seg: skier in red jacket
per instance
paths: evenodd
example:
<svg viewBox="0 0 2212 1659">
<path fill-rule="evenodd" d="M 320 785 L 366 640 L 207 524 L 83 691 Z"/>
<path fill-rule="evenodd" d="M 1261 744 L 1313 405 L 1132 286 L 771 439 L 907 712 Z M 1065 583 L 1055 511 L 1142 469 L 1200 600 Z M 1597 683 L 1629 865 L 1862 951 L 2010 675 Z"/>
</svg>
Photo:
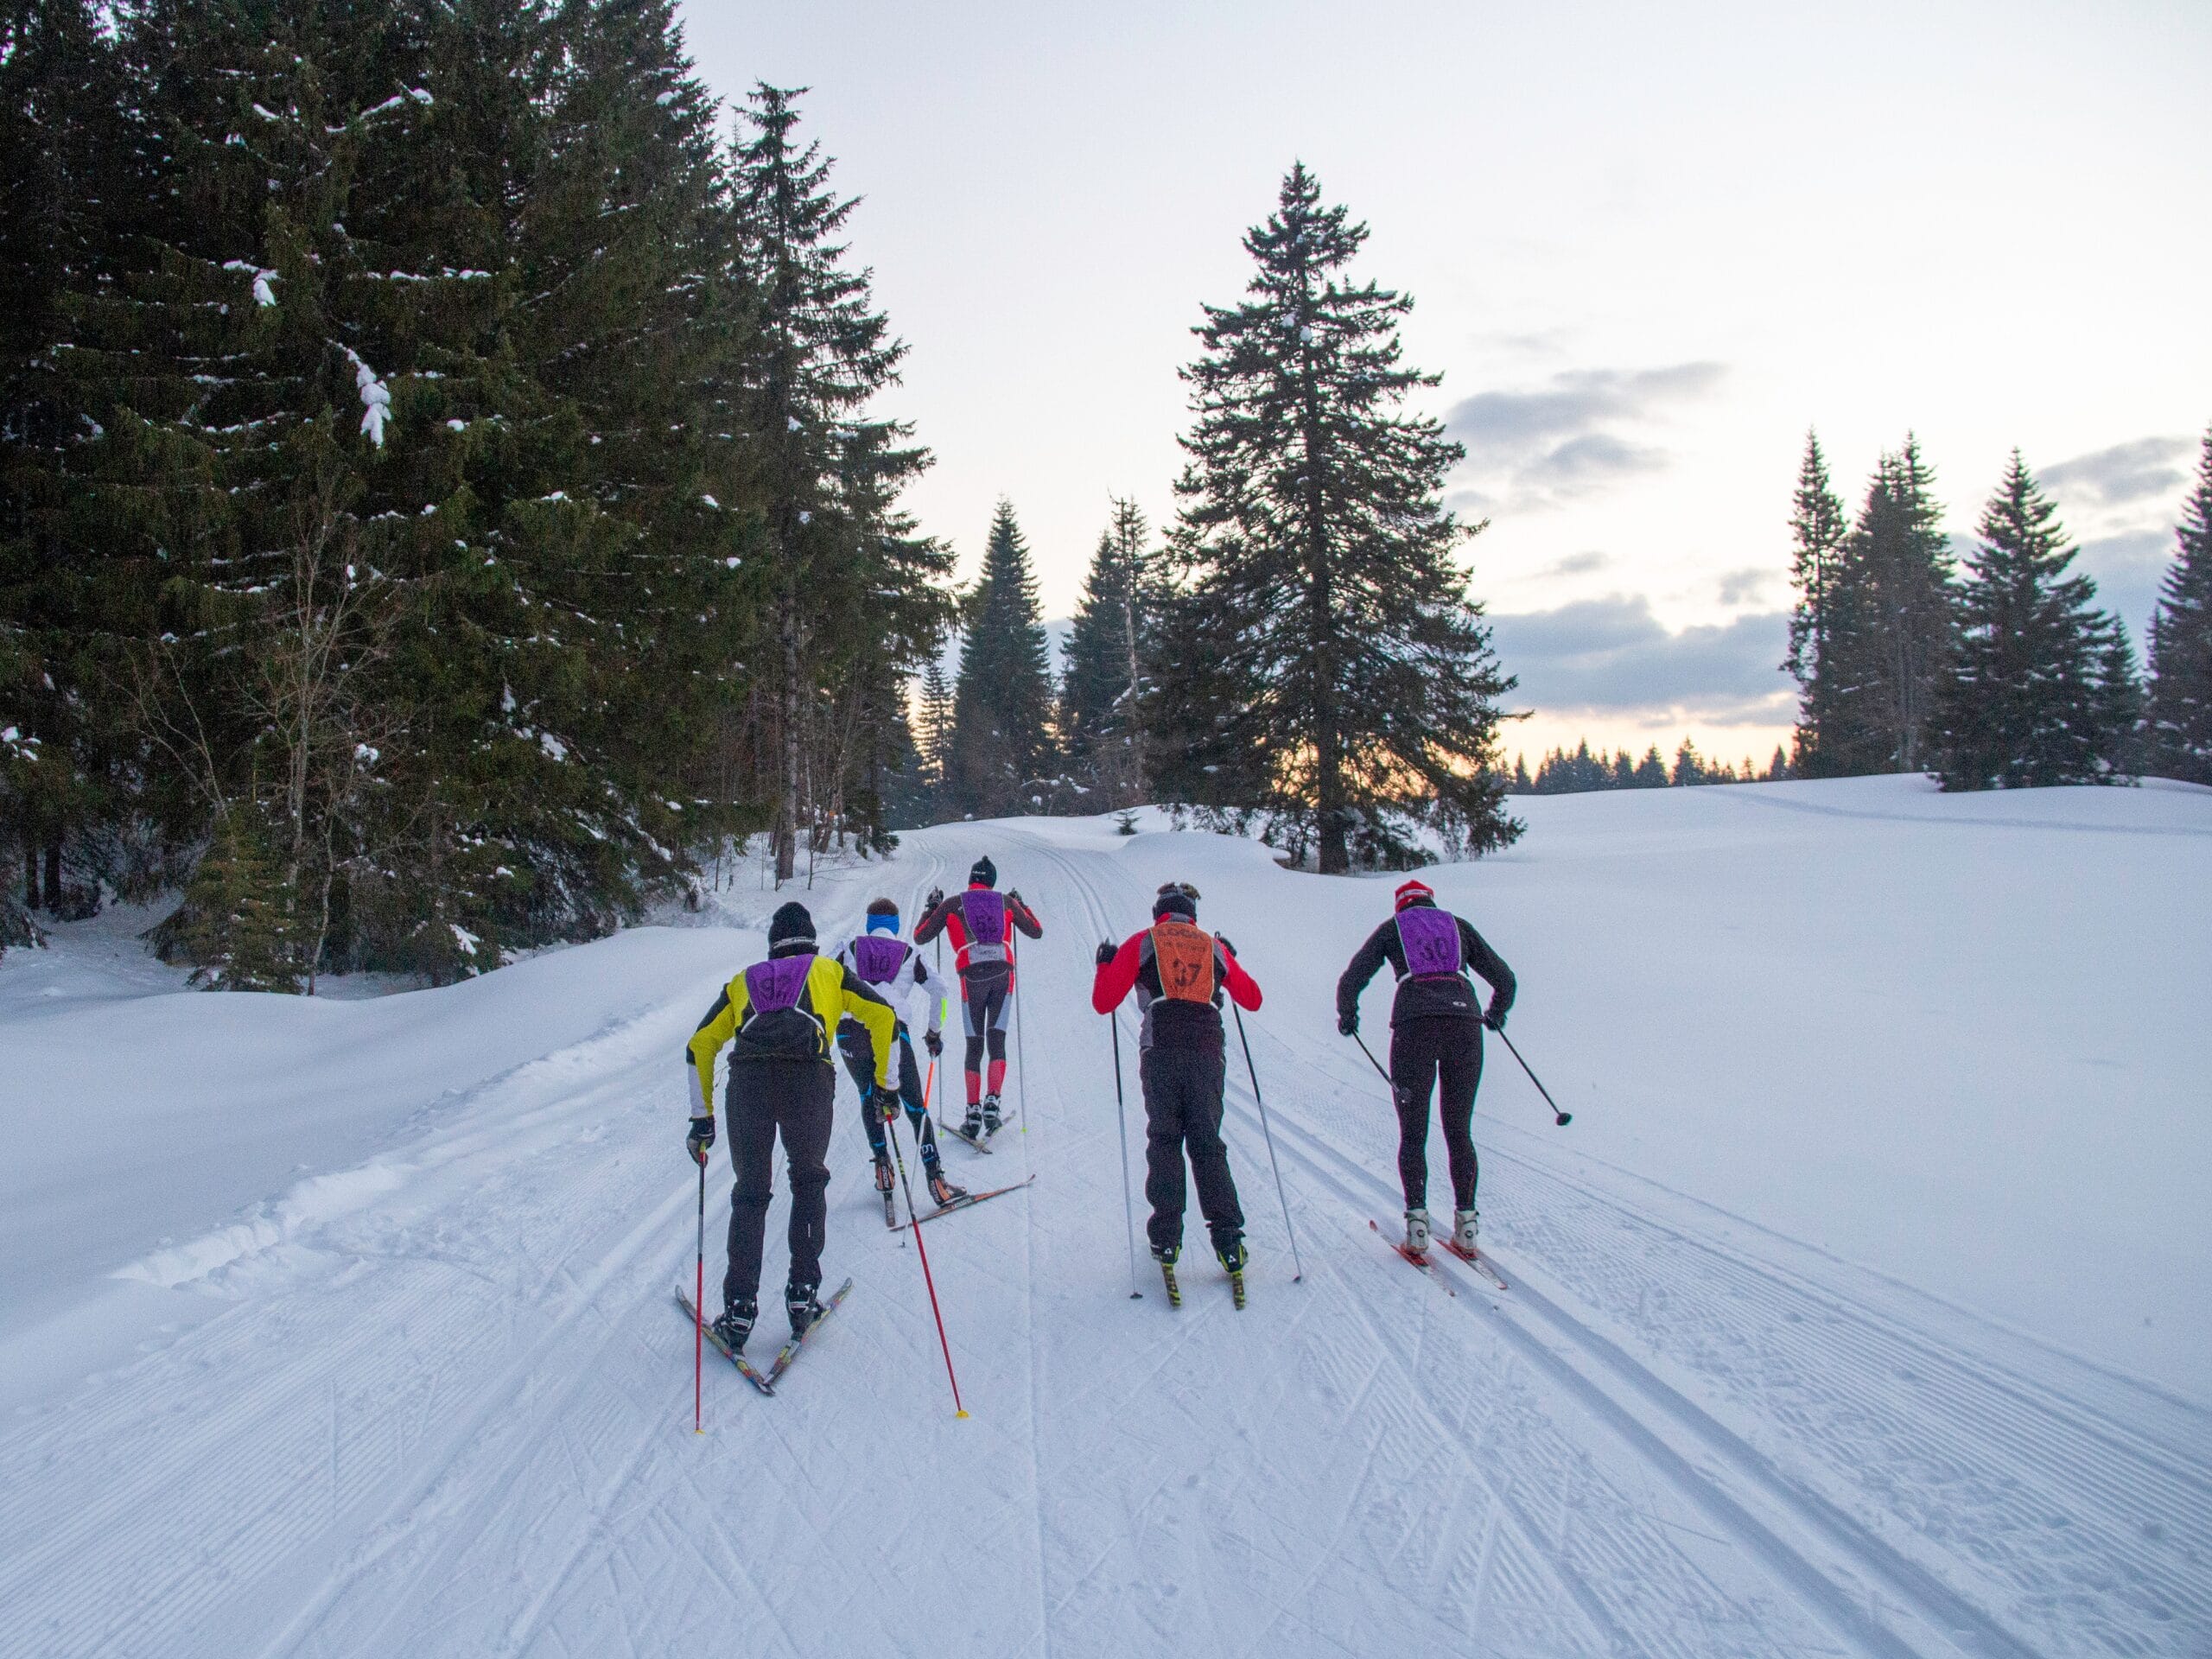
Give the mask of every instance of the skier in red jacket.
<svg viewBox="0 0 2212 1659">
<path fill-rule="evenodd" d="M 1224 991 L 1248 1012 L 1261 1007 L 1262 990 L 1240 965 L 1227 942 L 1197 927 L 1195 888 L 1173 882 L 1160 890 L 1153 907 L 1154 924 L 1118 945 L 1100 944 L 1092 1003 L 1098 1013 L 1109 1014 L 1135 989 L 1141 1014 L 1140 1072 L 1147 1122 L 1146 1197 L 1152 1208 L 1147 1232 L 1154 1258 L 1171 1269 L 1179 1255 L 1186 1199 L 1184 1166 L 1185 1153 L 1214 1249 L 1226 1270 L 1239 1274 L 1249 1259 L 1243 1236 L 1243 1218 L 1221 1132 L 1224 1106 L 1225 1046 L 1220 1009 Z"/>
<path fill-rule="evenodd" d="M 957 895 L 931 894 L 927 912 L 914 931 L 917 946 L 945 933 L 954 944 L 956 968 L 962 988 L 966 1039 L 964 1070 L 968 1114 L 957 1132 L 972 1142 L 988 1141 L 1002 1123 L 1001 1096 L 1006 1068 L 1007 1026 L 1014 985 L 1012 945 L 1016 928 L 1032 938 L 1041 938 L 1041 925 L 1014 890 L 1002 895 L 995 890 L 996 870 L 988 855 L 973 866 L 969 888 Z"/>
</svg>

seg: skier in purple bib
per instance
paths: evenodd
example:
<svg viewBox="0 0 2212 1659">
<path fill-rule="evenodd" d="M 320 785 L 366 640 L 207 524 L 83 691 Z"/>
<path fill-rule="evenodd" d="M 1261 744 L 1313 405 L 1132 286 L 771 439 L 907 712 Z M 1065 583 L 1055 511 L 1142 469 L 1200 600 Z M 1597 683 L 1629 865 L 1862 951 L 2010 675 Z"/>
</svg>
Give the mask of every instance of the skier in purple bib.
<svg viewBox="0 0 2212 1659">
<path fill-rule="evenodd" d="M 1455 1238 L 1465 1250 L 1476 1249 L 1478 1160 L 1471 1133 L 1471 1115 L 1483 1065 L 1482 1029 L 1502 1029 L 1516 995 L 1515 975 L 1468 922 L 1437 907 L 1430 887 L 1414 879 L 1396 889 L 1395 916 L 1378 928 L 1356 953 L 1337 986 L 1338 1029 L 1348 1037 L 1358 1032 L 1358 997 L 1386 960 L 1396 974 L 1389 1067 L 1401 1133 L 1398 1162 L 1405 1204 L 1407 1249 L 1419 1254 L 1429 1244 L 1427 1145 L 1432 1091 L 1436 1092 L 1453 1189 Z M 1491 987 L 1487 1011 L 1479 1013 L 1467 973 L 1471 969 Z"/>
<path fill-rule="evenodd" d="M 864 930 L 840 950 L 836 959 L 885 1000 L 898 1014 L 896 1067 L 899 1096 L 905 1104 L 932 1200 L 941 1206 L 964 1194 L 944 1174 L 905 1014 L 917 988 L 929 999 L 924 1042 L 932 1059 L 943 1055 L 941 1025 L 950 992 L 919 950 L 899 938 L 900 915 L 894 901 L 880 897 L 868 905 Z M 839 1048 L 863 1103 L 862 1120 L 873 1152 L 876 1188 L 886 1194 L 893 1189 L 893 1168 L 882 1114 L 870 1109 L 875 1069 L 872 1033 L 857 1021 L 847 1020 L 838 1030 Z"/>
<path fill-rule="evenodd" d="M 731 1153 L 735 1172 L 723 1290 L 725 1310 L 713 1323 L 717 1338 L 731 1351 L 741 1349 L 755 1322 L 775 1144 L 783 1139 L 791 1198 L 786 1309 L 793 1335 L 802 1335 L 823 1312 L 818 1295 L 826 1222 L 827 1163 L 836 1090 L 830 1033 L 847 1017 L 868 1029 L 876 1065 L 870 1109 L 880 1116 L 896 1110 L 891 1062 L 897 1017 L 886 1001 L 834 958 L 817 955 L 812 920 L 805 907 L 793 901 L 777 909 L 768 928 L 768 957 L 728 982 L 687 1045 L 688 1095 L 691 1113 L 686 1150 L 703 1167 L 716 1138 L 713 1078 L 718 1054 L 730 1049 L 727 1101 Z"/>
</svg>

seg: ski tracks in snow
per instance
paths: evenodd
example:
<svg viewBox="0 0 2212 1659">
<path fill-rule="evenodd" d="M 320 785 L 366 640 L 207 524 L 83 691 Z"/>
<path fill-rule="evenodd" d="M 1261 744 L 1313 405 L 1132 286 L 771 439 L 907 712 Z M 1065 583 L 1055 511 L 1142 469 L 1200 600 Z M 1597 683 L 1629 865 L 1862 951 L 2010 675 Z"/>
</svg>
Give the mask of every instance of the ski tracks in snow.
<svg viewBox="0 0 2212 1659">
<path fill-rule="evenodd" d="M 1396 1263 L 1365 1222 L 1395 1215 L 1394 1124 L 1380 1082 L 1291 1001 L 1247 1018 L 1306 1264 L 1295 1285 L 1249 1089 L 1231 1044 L 1228 1133 L 1255 1253 L 1250 1308 L 1235 1312 L 1192 1213 L 1182 1310 L 1170 1313 L 1147 1261 L 1130 1300 L 1109 1048 L 1088 1004 L 1092 939 L 1122 938 L 1149 912 L 1141 856 L 1068 848 L 1048 832 L 995 824 L 923 832 L 885 876 L 914 895 L 988 848 L 1048 929 L 1021 960 L 1027 1101 L 1019 1146 L 1038 1185 L 929 1228 L 931 1262 L 972 1421 L 954 1421 L 915 1254 L 883 1230 L 844 1092 L 831 1151 L 830 1269 L 855 1275 L 855 1296 L 771 1402 L 709 1356 L 706 1435 L 690 1432 L 691 1334 L 666 1310 L 671 1278 L 690 1276 L 695 1180 L 676 1151 L 677 1053 L 696 1008 L 642 1014 L 494 1080 L 387 1157 L 365 1202 L 289 1226 L 178 1291 L 232 1305 L 0 1428 L 0 1659 L 98 1655 L 1055 1653 L 1967 1656 L 2005 1659 L 2101 1652 L 2185 1659 L 2212 1627 L 2212 1423 L 2203 1411 L 2037 1347 L 1500 1123 L 1516 1080 L 1494 1072 L 1483 1100 L 1486 1228 L 1516 1287 L 1504 1294 L 1439 1253 L 1440 1283 Z M 1312 946 L 1291 915 L 1228 925 L 1260 973 Z M 857 919 L 863 893 L 845 885 L 810 898 L 825 938 Z M 1132 1022 L 1123 1020 L 1123 1077 L 1138 1164 L 1143 1119 Z M 720 1147 L 710 1183 L 709 1266 L 719 1262 L 729 1169 Z M 947 1165 L 966 1182 L 993 1163 L 948 1141 Z M 777 1283 L 785 1198 L 778 1194 L 765 1283 Z"/>
</svg>

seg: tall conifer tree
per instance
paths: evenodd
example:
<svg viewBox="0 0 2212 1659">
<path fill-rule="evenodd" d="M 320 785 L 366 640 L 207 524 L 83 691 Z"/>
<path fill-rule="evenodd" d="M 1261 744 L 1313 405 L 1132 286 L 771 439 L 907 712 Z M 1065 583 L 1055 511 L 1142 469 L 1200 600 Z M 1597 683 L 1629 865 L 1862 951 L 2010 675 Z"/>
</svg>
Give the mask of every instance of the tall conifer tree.
<svg viewBox="0 0 2212 1659">
<path fill-rule="evenodd" d="M 1135 804 L 1146 791 L 1141 713 L 1144 668 L 1153 654 L 1157 584 L 1148 525 L 1134 500 L 1116 499 L 1109 527 L 1101 535 L 1070 633 L 1060 701 L 1059 737 L 1070 766 L 1085 785 L 1103 791 L 1100 807 Z"/>
<path fill-rule="evenodd" d="M 1826 646 L 1805 697 L 1815 720 L 1816 747 L 1801 764 L 1804 776 L 1831 776 L 1925 770 L 1927 726 L 1955 637 L 1955 568 L 1933 493 L 1933 474 L 1910 434 L 1900 452 L 1882 456 L 1827 588 Z"/>
<path fill-rule="evenodd" d="M 2162 775 L 2212 785 L 2212 430 L 2207 430 L 2196 483 L 2184 504 L 2177 532 L 2177 557 L 2165 576 L 2150 630 L 2151 677 L 2147 713 L 2146 745 L 2150 766 Z"/>
<path fill-rule="evenodd" d="M 1792 579 L 1798 595 L 1790 618 L 1788 654 L 1783 665 L 1800 683 L 1801 710 L 1795 741 L 1802 763 L 1819 749 L 1821 728 L 1828 712 L 1824 705 L 1833 681 L 1821 671 L 1832 622 L 1831 597 L 1849 526 L 1841 504 L 1834 493 L 1816 434 L 1808 430 L 1794 498 L 1790 524 L 1794 543 Z"/>
<path fill-rule="evenodd" d="M 1960 599 L 1960 630 L 1932 721 L 1933 757 L 1946 789 L 1962 790 L 2110 782 L 2120 774 L 2133 735 L 2132 702 L 2124 687 L 2133 677 L 2119 620 L 2094 608 L 2095 585 L 2087 577 L 2066 574 L 2075 553 L 2018 450 L 1977 525 L 1980 542 Z"/>
<path fill-rule="evenodd" d="M 1284 179 L 1276 211 L 1243 240 L 1255 266 L 1243 303 L 1205 308 L 1199 359 L 1184 371 L 1194 412 L 1171 550 L 1185 593 L 1168 610 L 1161 700 L 1185 797 L 1265 809 L 1325 873 L 1418 859 L 1407 820 L 1425 815 L 1478 852 L 1510 843 L 1520 827 L 1503 812 L 1496 702 L 1515 684 L 1500 672 L 1454 550 L 1469 534 L 1440 503 L 1445 475 L 1465 454 L 1434 420 L 1401 412 L 1406 395 L 1440 378 L 1402 366 L 1398 327 L 1412 300 L 1347 274 L 1369 232 L 1340 207 L 1323 207 L 1316 179 L 1300 163 Z"/>
<path fill-rule="evenodd" d="M 778 880 L 793 875 L 803 810 L 815 798 L 807 762 L 817 689 L 839 683 L 853 659 L 836 660 L 838 651 L 893 652 L 905 667 L 920 659 L 915 636 L 936 630 L 904 626 L 905 643 L 855 633 L 883 608 L 886 578 L 930 611 L 922 587 L 950 567 L 948 556 L 888 514 L 898 488 L 929 464 L 926 452 L 906 444 L 906 427 L 863 414 L 874 395 L 895 382 L 906 349 L 873 306 L 869 272 L 848 269 L 842 236 L 858 200 L 836 197 L 829 186 L 830 162 L 816 143 L 798 141 L 798 90 L 760 84 L 752 92 L 734 160 L 733 190 L 759 327 L 758 351 L 747 372 L 747 427 L 753 435 L 766 544 L 760 570 L 770 613 Z"/>
<path fill-rule="evenodd" d="M 951 809 L 988 817 L 1020 813 L 1033 804 L 1024 786 L 1047 779 L 1058 768 L 1050 726 L 1052 706 L 1048 653 L 1028 552 L 1010 502 L 1001 499 L 994 514 L 977 587 L 969 601 L 961 663 L 956 687 L 947 785 Z"/>
</svg>

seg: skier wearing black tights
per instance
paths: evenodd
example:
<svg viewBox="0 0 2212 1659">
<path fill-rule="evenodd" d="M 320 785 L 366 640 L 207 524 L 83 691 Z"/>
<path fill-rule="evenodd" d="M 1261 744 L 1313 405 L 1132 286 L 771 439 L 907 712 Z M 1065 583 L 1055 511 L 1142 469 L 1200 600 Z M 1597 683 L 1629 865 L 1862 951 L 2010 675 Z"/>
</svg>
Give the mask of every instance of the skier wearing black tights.
<svg viewBox="0 0 2212 1659">
<path fill-rule="evenodd" d="M 1395 913 L 1362 944 L 1338 983 L 1338 1030 L 1346 1036 L 1357 1033 L 1359 996 L 1386 961 L 1396 974 L 1389 1069 L 1401 1135 L 1398 1163 L 1405 1203 L 1407 1248 L 1418 1255 L 1429 1244 L 1427 1145 L 1432 1093 L 1435 1095 L 1448 1156 L 1454 1204 L 1453 1233 L 1462 1249 L 1475 1249 L 1478 1222 L 1475 1195 L 1479 1170 L 1470 1124 L 1482 1068 L 1484 1028 L 1501 1029 L 1516 994 L 1515 975 L 1468 922 L 1437 907 L 1430 887 L 1415 879 L 1396 889 Z M 1485 980 L 1492 991 L 1486 1011 L 1478 1011 L 1469 969 Z"/>
</svg>

